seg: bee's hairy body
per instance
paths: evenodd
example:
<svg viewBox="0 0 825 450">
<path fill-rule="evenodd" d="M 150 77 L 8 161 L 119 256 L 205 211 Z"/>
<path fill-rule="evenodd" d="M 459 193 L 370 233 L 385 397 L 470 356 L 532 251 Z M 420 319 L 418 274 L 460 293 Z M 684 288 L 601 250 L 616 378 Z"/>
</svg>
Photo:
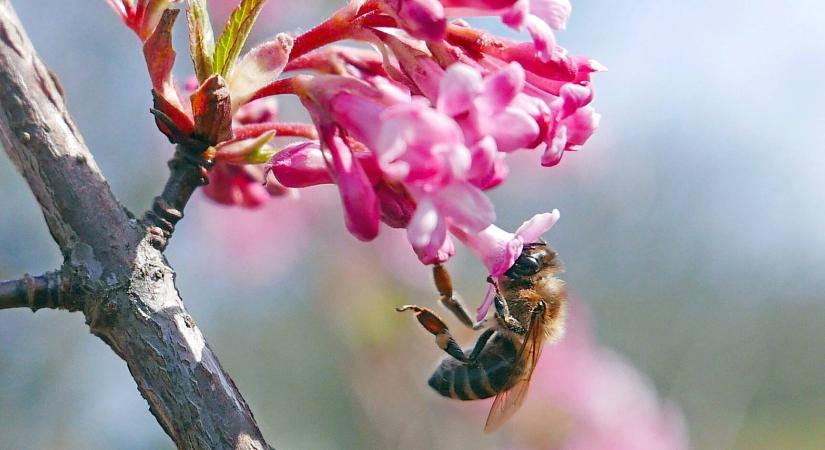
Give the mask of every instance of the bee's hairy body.
<svg viewBox="0 0 825 450">
<path fill-rule="evenodd" d="M 560 269 L 554 253 L 545 246 L 538 246 L 534 249 L 525 249 L 525 254 L 537 254 L 541 263 L 539 271 L 530 275 L 521 275 L 511 271 L 501 279 L 501 293 L 509 310 L 508 319 L 497 313 L 495 317 L 496 323 L 493 327 L 493 333 L 474 361 L 463 362 L 451 357 L 444 358 L 428 381 L 429 385 L 441 395 L 460 400 L 471 400 L 488 398 L 510 389 L 525 373 L 529 374 L 533 369 L 529 359 L 518 358 L 527 332 L 526 327 L 535 308 L 541 301 L 545 305 L 544 316 L 541 322 L 544 328 L 544 340 L 557 341 L 563 333 L 565 294 L 564 282 L 554 276 Z"/>
</svg>

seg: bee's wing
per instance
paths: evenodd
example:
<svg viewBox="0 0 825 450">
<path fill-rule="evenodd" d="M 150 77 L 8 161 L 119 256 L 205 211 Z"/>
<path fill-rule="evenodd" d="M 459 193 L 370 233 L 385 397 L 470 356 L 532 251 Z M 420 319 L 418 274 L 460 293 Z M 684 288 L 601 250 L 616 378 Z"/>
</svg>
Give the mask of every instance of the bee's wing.
<svg viewBox="0 0 825 450">
<path fill-rule="evenodd" d="M 514 414 L 522 405 L 526 397 L 533 371 L 541 353 L 544 340 L 544 327 L 542 315 L 536 315 L 531 319 L 524 343 L 514 366 L 522 364 L 527 368 L 525 373 L 521 374 L 520 378 L 510 389 L 497 394 L 490 411 L 484 429 L 485 433 L 490 433 L 496 430 Z"/>
<path fill-rule="evenodd" d="M 487 419 L 484 430 L 485 433 L 491 433 L 495 431 L 504 423 L 519 409 L 526 397 L 529 386 L 529 379 L 520 379 L 510 390 L 499 393 L 495 398 Z"/>
</svg>

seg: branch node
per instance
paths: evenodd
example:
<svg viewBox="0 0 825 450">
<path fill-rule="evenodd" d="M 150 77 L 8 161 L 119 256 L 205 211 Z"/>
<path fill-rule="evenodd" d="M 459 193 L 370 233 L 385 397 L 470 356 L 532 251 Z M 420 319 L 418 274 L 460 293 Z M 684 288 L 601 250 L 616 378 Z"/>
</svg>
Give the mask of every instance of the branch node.
<svg viewBox="0 0 825 450">
<path fill-rule="evenodd" d="M 70 280 L 57 271 L 36 276 L 26 273 L 22 278 L 15 280 L 0 282 L 0 309 L 25 307 L 31 309 L 34 313 L 43 308 L 56 309 L 65 309 L 71 311 L 80 310 L 80 302 L 73 298 L 69 293 L 71 286 Z"/>
<path fill-rule="evenodd" d="M 149 236 L 150 244 L 158 250 L 164 250 L 174 231 L 175 226 L 184 216 L 183 210 L 195 189 L 208 183 L 208 172 L 215 163 L 209 156 L 208 145 L 200 141 L 195 141 L 199 144 L 194 147 L 178 144 L 174 155 L 168 163 L 170 170 L 170 175 L 162 193 L 154 199 L 151 209 L 145 213 L 144 218 Z"/>
</svg>

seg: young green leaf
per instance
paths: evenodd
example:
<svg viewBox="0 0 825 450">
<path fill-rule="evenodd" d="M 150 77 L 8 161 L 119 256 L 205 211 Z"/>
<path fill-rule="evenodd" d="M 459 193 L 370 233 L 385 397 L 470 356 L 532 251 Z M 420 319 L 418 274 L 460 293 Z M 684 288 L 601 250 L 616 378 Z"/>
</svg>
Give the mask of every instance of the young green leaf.
<svg viewBox="0 0 825 450">
<path fill-rule="evenodd" d="M 187 16 L 189 28 L 190 51 L 194 66 L 194 68 L 198 79 L 201 83 L 214 73 L 213 55 L 215 46 L 212 28 L 207 7 L 206 0 L 188 0 Z"/>
<path fill-rule="evenodd" d="M 270 160 L 274 153 L 276 153 L 276 149 L 268 145 L 276 135 L 276 131 L 269 131 L 256 138 L 228 141 L 217 146 L 216 159 L 233 164 L 243 165 L 244 164 L 263 164 Z"/>
<path fill-rule="evenodd" d="M 260 12 L 266 0 L 242 0 L 238 6 L 234 9 L 223 31 L 216 44 L 214 56 L 214 72 L 226 77 L 235 63 L 256 19 Z"/>
</svg>

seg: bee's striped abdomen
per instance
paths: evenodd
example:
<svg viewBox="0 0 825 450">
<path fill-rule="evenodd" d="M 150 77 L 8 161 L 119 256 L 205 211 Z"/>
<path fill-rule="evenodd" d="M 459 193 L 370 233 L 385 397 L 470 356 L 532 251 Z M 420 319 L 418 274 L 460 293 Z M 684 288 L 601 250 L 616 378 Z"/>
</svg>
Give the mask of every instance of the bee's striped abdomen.
<svg viewBox="0 0 825 450">
<path fill-rule="evenodd" d="M 445 359 L 437 368 L 429 380 L 429 385 L 443 396 L 461 400 L 473 400 L 491 397 L 508 388 L 508 383 L 516 356 L 516 350 L 514 344 L 507 338 L 496 338 L 487 345 L 481 353 L 476 361 L 472 363 L 464 363 L 452 358 Z"/>
</svg>

